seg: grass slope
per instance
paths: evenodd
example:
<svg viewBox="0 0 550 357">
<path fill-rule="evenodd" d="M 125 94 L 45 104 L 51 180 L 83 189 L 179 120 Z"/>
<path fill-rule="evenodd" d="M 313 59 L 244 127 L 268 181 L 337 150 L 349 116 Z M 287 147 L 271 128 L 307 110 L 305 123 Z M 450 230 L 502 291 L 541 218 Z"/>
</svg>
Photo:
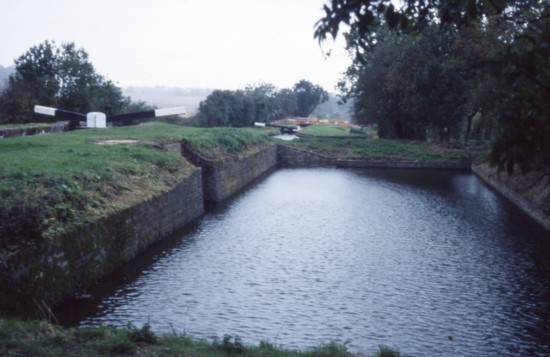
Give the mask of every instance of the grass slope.
<svg viewBox="0 0 550 357">
<path fill-rule="evenodd" d="M 158 149 L 154 143 L 176 140 L 187 140 L 192 147 L 207 157 L 220 158 L 240 154 L 268 142 L 266 136 L 253 130 L 225 128 L 189 128 L 161 123 L 154 123 L 146 125 L 105 129 L 84 130 L 58 134 L 0 139 L 0 237 L 4 239 L 22 237 L 51 237 L 82 223 L 87 223 L 96 218 L 154 196 L 171 188 L 191 171 L 192 167 L 177 153 Z M 106 140 L 128 140 L 137 140 L 136 144 L 110 145 L 97 145 Z"/>
<path fill-rule="evenodd" d="M 286 144 L 307 150 L 313 151 L 330 156 L 341 158 L 352 158 L 383 159 L 409 161 L 459 161 L 469 159 L 470 154 L 466 150 L 458 149 L 451 149 L 435 145 L 422 142 L 398 140 L 380 139 L 352 139 L 320 138 L 302 138 L 288 142 Z"/>
<path fill-rule="evenodd" d="M 0 320 L 0 355 L 11 356 L 109 356 L 126 355 L 149 356 L 185 356 L 204 357 L 208 356 L 279 357 L 350 357 L 359 356 L 348 351 L 345 346 L 332 343 L 304 351 L 289 350 L 267 343 L 262 343 L 258 346 L 244 346 L 239 339 L 226 336 L 223 341 L 210 343 L 206 341 L 196 340 L 184 335 L 156 336 L 147 325 L 139 329 L 130 326 L 118 329 L 106 327 L 70 328 L 66 329 L 41 321 Z M 379 351 L 373 356 L 380 357 L 399 357 L 400 353 L 381 346 Z"/>
<path fill-rule="evenodd" d="M 320 124 L 318 125 L 311 125 L 304 128 L 300 132 L 300 133 L 318 136 L 344 136 L 355 135 L 350 133 L 348 129 L 337 126 L 331 125 L 324 125 Z"/>
</svg>

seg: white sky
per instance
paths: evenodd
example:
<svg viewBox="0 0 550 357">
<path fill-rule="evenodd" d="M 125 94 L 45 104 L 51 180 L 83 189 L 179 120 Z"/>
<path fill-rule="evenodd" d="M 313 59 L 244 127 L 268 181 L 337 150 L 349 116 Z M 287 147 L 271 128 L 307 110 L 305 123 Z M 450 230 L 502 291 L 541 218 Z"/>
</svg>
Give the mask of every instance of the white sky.
<svg viewBox="0 0 550 357">
<path fill-rule="evenodd" d="M 47 39 L 63 42 L 72 41 L 87 50 L 97 70 L 122 86 L 173 86 L 235 89 L 253 83 L 268 82 L 280 87 L 289 86 L 303 78 L 319 83 L 332 92 L 338 79 L 349 63 L 341 36 L 336 44 L 325 42 L 322 50 L 313 36 L 314 24 L 322 15 L 323 0 L 89 0 L 1 0 L 0 5 L 0 64 L 6 66 L 30 47 Z M 332 48 L 332 55 L 327 59 L 322 53 Z"/>
</svg>

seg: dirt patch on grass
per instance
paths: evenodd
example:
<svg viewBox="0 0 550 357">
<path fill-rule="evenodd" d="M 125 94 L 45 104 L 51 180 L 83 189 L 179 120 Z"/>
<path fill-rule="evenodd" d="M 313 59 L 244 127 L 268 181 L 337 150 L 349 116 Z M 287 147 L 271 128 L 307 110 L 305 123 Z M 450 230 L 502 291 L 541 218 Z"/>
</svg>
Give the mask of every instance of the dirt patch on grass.
<svg viewBox="0 0 550 357">
<path fill-rule="evenodd" d="M 121 145 L 125 144 L 126 145 L 138 144 L 139 142 L 138 140 L 126 139 L 119 139 L 115 140 L 104 140 L 95 142 L 95 144 L 100 145 Z"/>
</svg>

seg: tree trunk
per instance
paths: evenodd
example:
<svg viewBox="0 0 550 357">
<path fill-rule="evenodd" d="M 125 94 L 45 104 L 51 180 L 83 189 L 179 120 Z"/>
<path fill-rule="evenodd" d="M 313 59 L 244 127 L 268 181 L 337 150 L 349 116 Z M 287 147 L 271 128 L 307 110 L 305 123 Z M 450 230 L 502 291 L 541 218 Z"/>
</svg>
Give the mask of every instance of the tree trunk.
<svg viewBox="0 0 550 357">
<path fill-rule="evenodd" d="M 472 114 L 468 116 L 467 121 L 467 126 L 465 136 L 465 144 L 467 144 L 469 140 L 469 138 L 471 131 L 473 117 L 477 114 L 478 110 L 477 110 L 472 113 Z"/>
</svg>

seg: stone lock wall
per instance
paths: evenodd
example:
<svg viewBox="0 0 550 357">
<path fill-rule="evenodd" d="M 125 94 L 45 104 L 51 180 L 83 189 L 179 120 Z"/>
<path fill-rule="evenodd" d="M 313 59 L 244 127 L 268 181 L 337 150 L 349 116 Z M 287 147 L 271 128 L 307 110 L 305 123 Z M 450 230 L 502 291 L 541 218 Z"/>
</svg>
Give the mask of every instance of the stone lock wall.
<svg viewBox="0 0 550 357">
<path fill-rule="evenodd" d="M 292 147 L 288 145 L 284 145 L 278 144 L 278 160 L 281 165 L 287 167 L 315 167 L 324 166 L 348 168 L 414 168 L 437 169 L 451 169 L 468 170 L 470 165 L 469 160 L 461 161 L 431 161 L 427 162 L 417 161 L 408 161 L 390 160 L 384 159 L 380 160 L 376 159 L 341 159 L 327 156 L 317 153 Z"/>
<path fill-rule="evenodd" d="M 201 167 L 203 171 L 203 181 L 204 197 L 207 202 L 220 202 L 228 198 L 243 189 L 253 181 L 276 166 L 277 164 L 277 149 L 276 145 L 270 145 L 253 151 L 240 156 L 222 160 L 211 160 L 204 157 L 191 149 L 185 142 L 182 146 L 182 152 L 184 156 L 195 165 Z"/>
<path fill-rule="evenodd" d="M 499 176 L 496 169 L 491 167 L 486 164 L 472 165 L 471 169 L 474 173 L 487 184 L 513 203 L 534 220 L 550 232 L 550 179 L 546 174 L 542 179 L 538 180 L 531 177 L 525 177 L 521 185 L 514 184 L 513 177 L 517 178 L 522 175 L 516 172 L 512 177 L 504 178 L 508 175 L 504 173 Z"/>
<path fill-rule="evenodd" d="M 12 128 L 0 129 L 0 139 L 5 138 L 15 137 L 22 136 L 27 136 L 43 134 L 63 132 L 69 130 L 69 122 L 57 122 L 52 124 L 44 125 L 27 127 L 19 128 Z"/>
<path fill-rule="evenodd" d="M 113 214 L 63 236 L 50 240 L 42 239 L 25 243 L 17 247 L 0 247 L 0 254 L 8 257 L 0 271 L 0 286 L 7 287 L 0 295 L 0 307 L 5 311 L 27 310 L 42 301 L 49 305 L 53 305 L 76 292 L 84 290 L 100 278 L 134 257 L 152 243 L 168 235 L 201 216 L 204 212 L 201 170 L 197 167 L 191 174 L 165 193 Z"/>
<path fill-rule="evenodd" d="M 307 167 L 330 166 L 334 166 L 336 160 L 317 153 L 295 148 L 287 145 L 283 145 L 279 144 L 277 149 L 278 151 L 278 160 L 282 166 L 287 167 Z"/>
<path fill-rule="evenodd" d="M 204 214 L 204 202 L 221 202 L 234 194 L 277 165 L 277 146 L 271 145 L 254 150 L 240 156 L 217 160 L 210 160 L 188 149 L 185 143 L 171 142 L 158 145 L 160 149 L 180 152 L 196 167 L 193 172 L 165 193 L 100 219 L 92 224 L 81 226 L 73 232 L 49 240 L 37 239 L 8 247 L 0 245 L 0 286 L 11 288 L 0 291 L 0 309 L 4 311 L 26 311 L 36 308 L 37 303 L 53 306 L 74 294 L 85 290 L 98 280 L 130 260 L 156 241 L 165 237 Z"/>
</svg>

